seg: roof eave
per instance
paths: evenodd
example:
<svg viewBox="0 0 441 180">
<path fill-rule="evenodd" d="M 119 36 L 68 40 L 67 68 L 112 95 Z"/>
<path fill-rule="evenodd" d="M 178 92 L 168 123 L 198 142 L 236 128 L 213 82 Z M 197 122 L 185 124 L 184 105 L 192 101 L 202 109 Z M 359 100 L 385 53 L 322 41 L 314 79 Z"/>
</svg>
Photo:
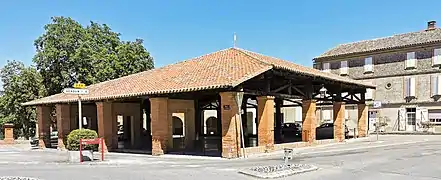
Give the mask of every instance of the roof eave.
<svg viewBox="0 0 441 180">
<path fill-rule="evenodd" d="M 204 86 L 189 88 L 174 89 L 145 92 L 117 95 L 105 96 L 85 97 L 81 99 L 84 101 L 98 101 L 114 99 L 115 99 L 144 96 L 155 95 L 160 95 L 176 93 L 181 93 L 198 91 L 205 90 L 220 89 L 229 88 L 233 87 L 233 86 L 229 84 L 225 85 L 226 84 L 219 84 L 221 85 L 216 85 Z M 39 99 L 33 101 L 27 102 L 20 104 L 23 106 L 32 106 L 48 104 L 67 103 L 75 102 L 78 100 L 76 99 L 72 99 L 68 98 L 70 99 L 52 100 L 43 100 L 39 102 Z"/>
</svg>

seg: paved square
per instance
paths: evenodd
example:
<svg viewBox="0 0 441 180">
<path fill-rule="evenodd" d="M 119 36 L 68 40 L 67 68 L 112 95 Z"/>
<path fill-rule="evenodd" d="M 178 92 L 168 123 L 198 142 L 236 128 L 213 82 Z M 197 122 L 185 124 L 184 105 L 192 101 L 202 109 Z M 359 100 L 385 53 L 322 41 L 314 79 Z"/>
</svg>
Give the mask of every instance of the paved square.
<svg viewBox="0 0 441 180">
<path fill-rule="evenodd" d="M 282 153 L 274 153 L 268 156 L 236 160 L 223 160 L 211 158 L 200 158 L 192 159 L 169 157 L 154 157 L 141 155 L 131 156 L 110 154 L 108 163 L 88 164 L 74 164 L 56 163 L 63 158 L 62 153 L 47 159 L 52 152 L 18 151 L 0 151 L 0 176 L 24 176 L 49 180 L 70 179 L 92 180 L 117 179 L 147 179 L 151 180 L 162 179 L 184 180 L 189 179 L 219 180 L 232 179 L 257 179 L 238 173 L 240 169 L 263 165 L 271 165 L 283 163 Z M 391 180 L 395 179 L 403 180 L 410 179 L 433 180 L 441 178 L 441 167 L 439 163 L 441 159 L 441 138 L 437 136 L 380 136 L 381 141 L 376 142 L 372 136 L 371 141 L 347 143 L 325 146 L 299 149 L 291 163 L 311 164 L 320 168 L 319 170 L 287 177 L 281 179 L 324 179 L 331 180 L 335 179 L 342 180 L 349 179 L 368 180 Z"/>
</svg>

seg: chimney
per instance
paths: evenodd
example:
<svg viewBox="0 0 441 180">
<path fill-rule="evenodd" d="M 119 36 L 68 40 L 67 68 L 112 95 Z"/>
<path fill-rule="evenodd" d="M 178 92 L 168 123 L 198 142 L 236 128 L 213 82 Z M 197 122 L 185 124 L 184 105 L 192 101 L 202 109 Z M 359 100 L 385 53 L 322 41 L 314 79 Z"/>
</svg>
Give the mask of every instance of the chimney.
<svg viewBox="0 0 441 180">
<path fill-rule="evenodd" d="M 427 31 L 436 29 L 436 21 L 429 21 L 427 24 Z"/>
</svg>

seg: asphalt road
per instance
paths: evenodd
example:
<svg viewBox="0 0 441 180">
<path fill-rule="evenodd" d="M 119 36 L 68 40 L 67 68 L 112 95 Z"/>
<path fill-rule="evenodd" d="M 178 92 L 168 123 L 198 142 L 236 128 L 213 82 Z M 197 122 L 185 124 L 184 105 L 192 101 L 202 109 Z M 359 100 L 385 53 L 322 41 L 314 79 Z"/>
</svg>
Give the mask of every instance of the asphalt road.
<svg viewBox="0 0 441 180">
<path fill-rule="evenodd" d="M 376 142 L 363 142 L 322 147 L 300 149 L 292 163 L 312 164 L 318 166 L 319 170 L 312 172 L 291 176 L 283 179 L 327 179 L 350 180 L 354 179 L 361 180 L 382 180 L 400 180 L 413 179 L 430 180 L 441 179 L 441 136 L 400 136 L 391 138 L 381 137 L 386 141 Z M 57 158 L 50 159 L 44 158 L 50 153 L 44 152 L 26 152 L 1 150 L 0 155 L 0 176 L 24 176 L 49 180 L 70 179 L 88 180 L 93 179 L 147 179 L 151 180 L 160 179 L 171 179 L 175 180 L 196 179 L 212 180 L 239 179 L 255 179 L 236 172 L 240 169 L 260 165 L 269 165 L 283 163 L 279 154 L 275 153 L 270 156 L 237 160 L 197 159 L 155 158 L 144 156 L 139 156 L 123 158 L 119 157 L 118 163 L 100 164 L 73 164 L 57 163 Z M 29 162 L 24 160 L 30 158 Z"/>
</svg>

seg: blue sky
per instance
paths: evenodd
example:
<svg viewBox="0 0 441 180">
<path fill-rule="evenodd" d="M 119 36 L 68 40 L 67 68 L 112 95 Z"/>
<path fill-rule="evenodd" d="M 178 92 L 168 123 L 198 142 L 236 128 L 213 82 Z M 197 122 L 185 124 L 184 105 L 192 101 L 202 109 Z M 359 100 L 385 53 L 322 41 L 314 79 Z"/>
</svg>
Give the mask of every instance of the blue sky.
<svg viewBox="0 0 441 180">
<path fill-rule="evenodd" d="M 440 1 L 435 0 L 422 2 L 403 0 L 398 1 L 374 0 L 303 0 L 269 1 L 249 0 L 199 0 L 174 0 L 164 1 L 134 0 L 116 1 L 110 0 L 100 1 L 96 0 L 54 1 L 43 0 L 35 1 L 15 0 L 13 1 L 1 1 L 0 6 L 0 66 L 4 65 L 8 59 L 20 60 L 28 64 L 32 63 L 32 58 L 35 53 L 33 42 L 37 37 L 43 33 L 43 26 L 50 22 L 50 16 L 66 16 L 71 17 L 83 24 L 87 24 L 90 20 L 107 24 L 115 31 L 121 33 L 123 40 L 145 39 L 145 48 L 153 55 L 156 67 L 158 67 L 233 46 L 233 33 L 237 32 L 237 43 L 238 47 L 292 61 L 292 62 L 308 66 L 312 66 L 312 58 L 337 45 L 343 43 L 368 39 L 424 29 L 428 20 L 437 20 L 441 26 Z"/>
</svg>

